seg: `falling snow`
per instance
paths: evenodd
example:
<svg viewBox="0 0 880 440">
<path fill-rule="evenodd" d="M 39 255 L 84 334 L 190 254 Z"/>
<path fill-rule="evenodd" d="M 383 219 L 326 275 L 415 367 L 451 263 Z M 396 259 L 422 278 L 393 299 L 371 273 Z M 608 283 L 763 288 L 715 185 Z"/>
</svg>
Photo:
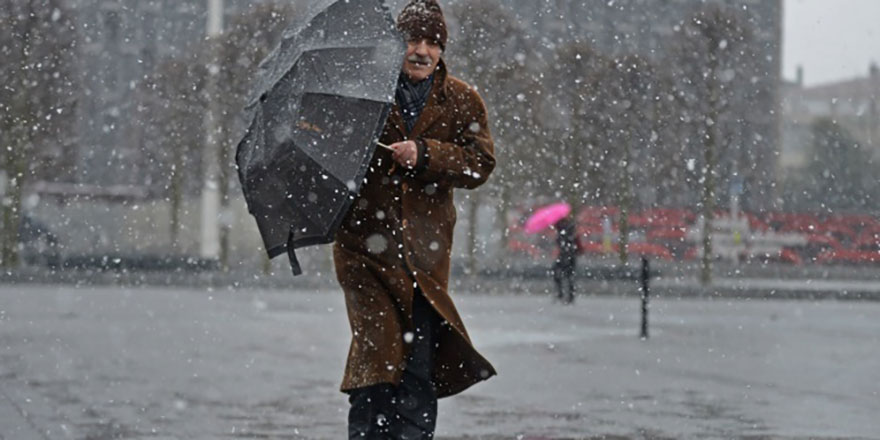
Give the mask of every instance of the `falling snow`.
<svg viewBox="0 0 880 440">
<path fill-rule="evenodd" d="M 804 6 L 795 1 L 441 0 L 450 38 L 442 56 L 448 72 L 468 85 L 450 99 L 441 122 L 419 123 L 420 137 L 396 125 L 402 40 L 384 14 L 396 15 L 407 1 L 396 0 L 327 22 L 318 13 L 335 1 L 12 0 L 0 10 L 0 296 L 0 321 L 8 380 L 0 385 L 0 439 L 9 422 L 51 438 L 185 437 L 202 416 L 214 421 L 210 438 L 285 435 L 300 438 L 338 438 L 346 401 L 330 397 L 348 337 L 335 262 L 351 250 L 332 245 L 353 234 L 370 267 L 412 292 L 428 279 L 470 305 L 462 314 L 477 348 L 486 347 L 501 375 L 445 409 L 468 423 L 444 428 L 444 438 L 755 437 L 867 438 L 876 434 L 877 370 L 856 348 L 878 345 L 865 311 L 825 299 L 880 301 L 880 58 L 841 79 L 815 86 L 807 70 L 784 76 L 786 9 Z M 651 339 L 629 338 L 642 268 L 660 303 Z M 553 300 L 568 278 L 576 288 L 573 304 Z M 303 386 L 324 399 L 276 394 Z M 365 188 L 376 188 L 393 204 L 360 197 Z M 405 141 L 395 147 L 377 144 L 395 129 Z M 297 291 L 293 298 L 256 293 L 267 287 Z M 258 329 L 294 319 L 303 320 L 272 334 Z M 537 218 L 549 206 L 568 207 L 552 220 Z M 401 150 L 413 154 L 419 166 L 395 163 Z M 319 407 L 324 426 L 299 417 Z M 393 342 L 413 344 L 415 333 L 402 330 Z M 450 280 L 429 278 L 437 261 Z M 394 258 L 408 270 L 381 266 L 382 258 Z M 861 376 L 838 372 L 840 362 L 851 365 Z M 444 92 L 424 102 L 428 106 L 446 103 Z M 826 54 L 826 64 L 842 64 L 842 54 Z M 458 101 L 477 94 L 485 107 Z M 294 375 L 272 366 L 288 359 Z M 16 286 L 37 284 L 24 297 Z M 380 326 L 396 309 L 375 317 Z M 350 335 L 372 338 L 362 327 Z M 494 140 L 494 154 L 479 149 Z M 451 139 L 430 138 L 443 129 Z M 311 297 L 310 286 L 328 294 Z"/>
</svg>

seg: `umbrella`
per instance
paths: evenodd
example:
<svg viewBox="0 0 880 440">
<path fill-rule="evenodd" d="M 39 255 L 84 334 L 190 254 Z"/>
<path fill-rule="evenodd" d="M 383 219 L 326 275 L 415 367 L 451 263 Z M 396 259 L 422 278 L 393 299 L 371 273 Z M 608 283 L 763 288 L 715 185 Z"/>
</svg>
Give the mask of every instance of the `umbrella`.
<svg viewBox="0 0 880 440">
<path fill-rule="evenodd" d="M 312 2 L 300 21 L 291 24 L 283 34 L 280 43 L 261 64 L 255 88 L 245 109 L 244 120 L 249 128 L 237 147 L 236 160 L 239 177 L 249 211 L 254 217 L 270 259 L 287 252 L 294 275 L 302 274 L 294 250 L 301 247 L 333 242 L 336 231 L 361 187 L 380 134 L 393 102 L 394 92 L 406 46 L 383 0 L 319 0 Z"/>
<path fill-rule="evenodd" d="M 527 233 L 533 234 L 541 231 L 556 223 L 563 218 L 569 215 L 571 211 L 571 206 L 567 203 L 563 202 L 559 202 L 538 209 L 526 222 L 524 229 Z"/>
</svg>

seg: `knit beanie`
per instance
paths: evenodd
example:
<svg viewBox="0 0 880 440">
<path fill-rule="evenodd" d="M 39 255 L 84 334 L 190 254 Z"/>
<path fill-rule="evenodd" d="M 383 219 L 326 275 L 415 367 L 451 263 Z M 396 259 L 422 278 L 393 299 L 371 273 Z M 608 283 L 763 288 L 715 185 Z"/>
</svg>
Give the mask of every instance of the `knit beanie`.
<svg viewBox="0 0 880 440">
<path fill-rule="evenodd" d="M 399 31 L 403 34 L 407 41 L 426 39 L 435 42 L 445 51 L 447 39 L 447 25 L 442 11 L 436 0 L 411 0 L 403 9 L 397 19 L 397 24 Z"/>
</svg>

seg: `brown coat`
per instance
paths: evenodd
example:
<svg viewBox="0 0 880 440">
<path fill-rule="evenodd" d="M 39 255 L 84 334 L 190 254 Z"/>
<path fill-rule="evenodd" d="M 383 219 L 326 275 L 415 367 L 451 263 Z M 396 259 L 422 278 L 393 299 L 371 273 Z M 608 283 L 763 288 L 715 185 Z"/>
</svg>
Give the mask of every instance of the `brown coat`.
<svg viewBox="0 0 880 440">
<path fill-rule="evenodd" d="M 334 255 L 337 277 L 344 292 L 353 337 L 342 386 L 343 392 L 379 383 L 399 384 L 404 367 L 407 348 L 403 335 L 413 328 L 411 312 L 415 282 L 444 321 L 435 354 L 434 380 L 439 397 L 453 395 L 495 374 L 494 368 L 473 347 L 460 317 L 447 290 L 456 211 L 453 202 L 453 188 L 476 188 L 487 180 L 495 165 L 493 142 L 489 130 L 485 105 L 475 90 L 462 81 L 446 74 L 445 66 L 441 61 L 427 104 L 410 134 L 396 105 L 392 110 L 380 140 L 387 145 L 409 139 L 422 141 L 428 162 L 417 172 L 395 165 L 388 150 L 377 148 L 360 194 L 337 234 Z"/>
</svg>

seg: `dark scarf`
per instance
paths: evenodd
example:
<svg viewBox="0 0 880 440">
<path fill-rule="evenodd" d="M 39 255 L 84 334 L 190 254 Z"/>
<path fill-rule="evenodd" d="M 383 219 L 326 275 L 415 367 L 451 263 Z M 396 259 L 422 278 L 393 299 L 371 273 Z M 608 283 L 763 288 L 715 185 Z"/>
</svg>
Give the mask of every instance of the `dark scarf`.
<svg viewBox="0 0 880 440">
<path fill-rule="evenodd" d="M 432 87 L 434 76 L 433 74 L 426 79 L 418 83 L 414 84 L 403 73 L 399 76 L 396 92 L 396 100 L 407 128 L 407 131 L 412 131 L 421 113 L 425 107 Z"/>
</svg>

